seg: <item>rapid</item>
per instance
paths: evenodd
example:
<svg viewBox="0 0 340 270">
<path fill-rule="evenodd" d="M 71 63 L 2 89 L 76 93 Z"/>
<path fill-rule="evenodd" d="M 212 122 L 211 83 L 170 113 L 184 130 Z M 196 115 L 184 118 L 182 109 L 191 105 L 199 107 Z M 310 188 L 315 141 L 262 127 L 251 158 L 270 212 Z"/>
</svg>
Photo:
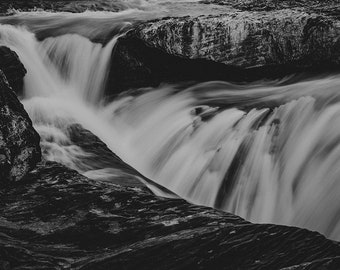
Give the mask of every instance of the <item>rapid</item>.
<svg viewBox="0 0 340 270">
<path fill-rule="evenodd" d="M 147 177 L 193 203 L 213 207 L 236 214 L 253 222 L 286 224 L 316 230 L 335 240 L 340 239 L 340 75 L 331 75 L 292 82 L 287 80 L 263 81 L 245 84 L 236 84 L 225 82 L 207 82 L 184 87 L 164 84 L 154 89 L 138 89 L 132 95 L 127 92 L 112 100 L 108 100 L 105 94 L 106 82 L 110 67 L 111 54 L 118 38 L 126 32 L 134 21 L 158 17 L 148 1 L 136 6 L 122 6 L 124 10 L 114 13 L 89 12 L 82 14 L 51 14 L 42 12 L 36 14 L 22 13 L 0 20 L 0 45 L 7 46 L 16 52 L 27 70 L 21 100 L 40 135 L 44 158 L 62 163 L 90 177 L 98 178 L 92 168 L 81 165 L 84 157 L 91 155 L 72 142 L 67 128 L 72 124 L 79 124 L 100 138 L 109 148 L 126 162 Z M 104 43 L 99 43 L 103 39 L 109 39 Z M 159 12 L 164 12 L 161 6 Z"/>
</svg>

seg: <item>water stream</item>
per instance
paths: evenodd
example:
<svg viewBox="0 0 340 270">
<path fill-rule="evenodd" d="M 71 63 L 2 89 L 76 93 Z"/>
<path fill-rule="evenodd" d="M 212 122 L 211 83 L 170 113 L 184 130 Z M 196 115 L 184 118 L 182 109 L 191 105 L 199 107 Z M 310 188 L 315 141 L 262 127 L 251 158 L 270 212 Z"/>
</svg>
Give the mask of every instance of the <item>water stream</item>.
<svg viewBox="0 0 340 270">
<path fill-rule="evenodd" d="M 42 139 L 44 158 L 60 162 L 89 176 L 96 177 L 89 167 L 86 171 L 81 165 L 81 159 L 89 154 L 70 141 L 67 127 L 76 122 L 96 135 L 125 161 L 146 176 L 194 203 L 210 206 L 234 213 L 254 222 L 267 222 L 300 226 L 321 232 L 333 239 L 340 241 L 340 76 L 335 75 L 289 83 L 283 81 L 261 82 L 244 85 L 236 85 L 225 82 L 208 82 L 192 86 L 180 91 L 173 85 L 163 85 L 156 89 L 142 89 L 133 95 L 126 94 L 110 102 L 105 102 L 104 90 L 110 64 L 110 56 L 119 35 L 123 34 L 126 26 L 142 13 L 146 16 L 152 16 L 148 11 L 137 9 L 104 15 L 101 19 L 111 25 L 110 31 L 104 27 L 105 36 L 109 31 L 113 37 L 104 45 L 91 41 L 94 33 L 100 29 L 100 23 L 88 27 L 88 21 L 97 21 L 99 14 L 76 15 L 66 14 L 52 16 L 66 16 L 72 27 L 64 21 L 61 26 L 45 14 L 33 24 L 40 29 L 62 28 L 58 35 L 52 35 L 39 42 L 34 29 L 20 25 L 0 24 L 0 44 L 5 45 L 17 52 L 28 72 L 25 78 L 22 101 Z M 15 19 L 20 22 L 20 14 Z"/>
</svg>

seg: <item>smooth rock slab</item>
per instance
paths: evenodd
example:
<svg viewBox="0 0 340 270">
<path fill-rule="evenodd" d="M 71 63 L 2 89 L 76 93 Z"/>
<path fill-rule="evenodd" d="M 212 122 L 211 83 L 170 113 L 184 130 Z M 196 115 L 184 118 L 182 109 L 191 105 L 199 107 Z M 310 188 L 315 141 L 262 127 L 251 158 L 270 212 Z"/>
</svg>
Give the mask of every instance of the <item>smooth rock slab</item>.
<svg viewBox="0 0 340 270">
<path fill-rule="evenodd" d="M 340 269 L 340 247 L 338 243 L 328 240 L 320 234 L 299 228 L 264 224 L 252 224 L 234 215 L 199 206 L 195 206 L 178 199 L 162 199 L 141 188 L 122 186 L 100 181 L 92 181 L 61 165 L 49 162 L 41 164 L 25 178 L 23 183 L 15 184 L 0 191 L 0 210 L 2 214 L 0 221 L 0 269 L 194 269 L 321 269 L 322 265 L 330 269 Z"/>
</svg>

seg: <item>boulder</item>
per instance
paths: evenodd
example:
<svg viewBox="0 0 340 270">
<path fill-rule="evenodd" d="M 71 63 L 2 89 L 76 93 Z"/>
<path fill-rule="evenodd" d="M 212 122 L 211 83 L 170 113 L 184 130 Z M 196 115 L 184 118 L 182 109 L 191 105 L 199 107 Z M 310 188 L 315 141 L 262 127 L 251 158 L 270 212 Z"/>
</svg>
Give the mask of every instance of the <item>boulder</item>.
<svg viewBox="0 0 340 270">
<path fill-rule="evenodd" d="M 21 62 L 17 54 L 13 51 L 7 47 L 3 46 L 0 46 L 0 69 L 2 70 L 6 77 L 11 87 L 16 93 L 17 94 L 21 95 L 22 94 L 23 84 L 23 79 L 27 72 L 25 68 Z"/>
<path fill-rule="evenodd" d="M 266 224 L 252 224 L 234 215 L 205 207 L 191 205 L 183 200 L 159 198 L 142 188 L 114 184 L 104 181 L 95 181 L 87 179 L 76 172 L 56 163 L 48 162 L 40 164 L 24 178 L 23 183 L 9 186 L 0 191 L 0 210 L 2 214 L 0 220 L 0 269 L 162 269 L 340 269 L 340 244 L 327 239 L 318 233 L 299 228 Z"/>
<path fill-rule="evenodd" d="M 196 15 L 180 16 L 176 15 L 155 20 L 138 23 L 126 36 L 119 39 L 112 60 L 113 65 L 110 77 L 116 84 L 110 84 L 112 94 L 130 88 L 136 88 L 142 86 L 154 86 L 162 82 L 168 82 L 222 80 L 241 82 L 267 78 L 274 78 L 298 72 L 307 71 L 325 72 L 339 70 L 340 65 L 340 5 L 335 1 L 308 1 L 244 0 L 207 0 L 195 5 L 195 9 L 199 10 Z M 204 12 L 199 9 L 199 5 L 206 7 Z M 124 72 L 124 76 L 119 71 L 118 65 Z M 218 12 L 214 11 L 218 5 Z"/>
<path fill-rule="evenodd" d="M 0 185 L 5 185 L 12 181 L 20 181 L 26 174 L 30 170 L 40 161 L 40 155 L 39 136 L 32 126 L 32 123 L 22 104 L 18 100 L 14 92 L 11 88 L 3 71 L 0 69 Z M 11 56 L 9 49 L 0 48 L 0 59 L 5 59 L 9 63 L 4 70 L 9 76 L 11 82 L 17 82 L 22 80 L 23 71 L 22 66 L 18 64 L 16 55 L 12 53 L 14 61 L 10 62 Z"/>
</svg>

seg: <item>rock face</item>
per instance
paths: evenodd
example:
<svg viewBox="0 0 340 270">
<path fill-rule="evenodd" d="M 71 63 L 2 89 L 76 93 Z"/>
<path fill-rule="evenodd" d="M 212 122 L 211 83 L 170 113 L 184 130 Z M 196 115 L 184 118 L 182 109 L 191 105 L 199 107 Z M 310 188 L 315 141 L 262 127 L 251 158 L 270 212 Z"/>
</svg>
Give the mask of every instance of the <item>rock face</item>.
<svg viewBox="0 0 340 270">
<path fill-rule="evenodd" d="M 19 59 L 18 55 L 15 52 L 4 46 L 0 46 L 0 68 L 4 73 L 12 89 L 18 94 L 22 94 L 23 83 L 23 79 L 27 71 Z"/>
<path fill-rule="evenodd" d="M 132 81 L 132 87 L 157 85 L 158 83 L 150 74 L 160 74 L 160 81 L 173 82 L 175 78 L 179 78 L 177 82 L 184 80 L 193 80 L 197 81 L 214 80 L 248 81 L 265 77 L 276 77 L 299 71 L 322 70 L 339 69 L 340 59 L 340 5 L 335 1 L 307 1 L 241 0 L 209 0 L 200 2 L 207 7 L 204 15 L 199 16 L 169 17 L 138 24 L 127 36 L 119 40 L 113 59 L 113 64 L 115 60 L 129 77 L 117 75 L 115 79 L 123 90 L 128 81 Z M 200 61 L 201 65 L 191 62 L 182 69 L 184 60 L 191 60 Z M 220 7 L 217 15 L 213 11 L 216 6 Z M 209 8 L 212 15 L 207 15 Z M 146 60 L 144 55 L 148 55 Z"/>
<path fill-rule="evenodd" d="M 141 188 L 117 185 L 101 181 L 92 181 L 59 164 L 50 162 L 39 164 L 36 169 L 29 173 L 22 184 L 15 184 L 0 191 L 0 210 L 2 214 L 0 220 L 0 263 L 1 269 L 169 269 L 322 269 L 340 269 L 340 245 L 325 238 L 317 233 L 298 228 L 264 224 L 252 224 L 236 216 L 204 207 L 191 205 L 180 199 L 162 199 Z"/>
<path fill-rule="evenodd" d="M 269 65 L 278 65 L 292 63 L 302 66 L 310 66 L 324 63 L 339 64 L 340 60 L 340 43 L 339 39 L 340 33 L 340 21 L 314 14 L 289 9 L 269 12 L 258 12 L 238 11 L 216 17 L 205 16 L 194 18 L 173 18 L 165 19 L 140 25 L 136 31 L 136 35 L 150 46 L 161 49 L 170 54 L 192 59 L 198 58 L 211 60 L 229 65 L 245 68 L 251 68 Z"/>
<path fill-rule="evenodd" d="M 163 82 L 171 83 L 204 81 L 219 80 L 241 80 L 246 78 L 251 79 L 257 77 L 257 71 L 245 73 L 242 69 L 235 67 L 230 67 L 223 64 L 212 61 L 199 59 L 188 59 L 169 54 L 160 49 L 150 47 L 138 38 L 135 38 L 134 31 L 129 33 L 125 37 L 120 38 L 112 55 L 111 66 L 106 92 L 110 95 L 117 95 L 122 91 L 131 88 L 136 88 L 152 86 L 157 86 Z"/>
<path fill-rule="evenodd" d="M 9 85 L 4 73 L 0 70 L 0 185 L 3 185 L 9 182 L 21 180 L 28 171 L 33 168 L 40 159 L 39 136 L 32 126 L 32 123 L 22 105 L 18 100 L 15 94 Z M 6 59 L 9 64 L 5 70 L 9 75 L 10 80 L 15 82 L 20 79 L 23 72 L 20 65 L 17 64 L 17 58 L 15 54 L 13 54 L 13 62 L 10 61 L 10 54 L 7 49 L 1 48 L 0 51 L 0 59 Z M 15 68 L 19 66 L 19 70 Z"/>
</svg>

